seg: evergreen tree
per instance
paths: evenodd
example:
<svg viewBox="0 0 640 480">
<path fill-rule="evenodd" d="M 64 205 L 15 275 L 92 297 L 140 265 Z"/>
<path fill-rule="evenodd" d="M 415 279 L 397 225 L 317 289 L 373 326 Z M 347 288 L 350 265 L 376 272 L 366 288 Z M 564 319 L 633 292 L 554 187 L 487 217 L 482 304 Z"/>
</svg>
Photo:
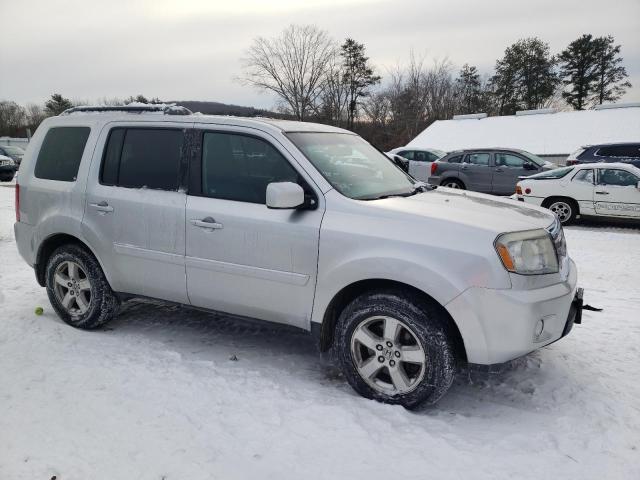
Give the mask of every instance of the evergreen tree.
<svg viewBox="0 0 640 480">
<path fill-rule="evenodd" d="M 458 110 L 462 113 L 476 113 L 482 108 L 483 100 L 483 96 L 482 83 L 476 67 L 464 64 L 459 73 L 458 77 L 455 81 L 455 89 L 458 102 Z"/>
<path fill-rule="evenodd" d="M 347 114 L 348 128 L 352 129 L 357 112 L 358 101 L 360 97 L 364 97 L 369 94 L 368 88 L 380 82 L 381 77 L 374 74 L 373 68 L 369 64 L 369 58 L 365 56 L 365 48 L 364 44 L 359 43 L 352 39 L 347 38 L 341 47 L 340 54 L 343 60 L 343 74 L 342 81 L 346 85 L 348 94 L 348 103 Z"/>
<path fill-rule="evenodd" d="M 595 72 L 596 78 L 594 92 L 592 98 L 595 104 L 601 104 L 605 102 L 613 102 L 619 99 L 631 85 L 630 81 L 625 81 L 627 74 L 625 67 L 621 64 L 623 59 L 619 56 L 621 48 L 621 45 L 614 45 L 614 37 L 610 36 L 595 38 L 595 45 L 596 65 Z"/>
<path fill-rule="evenodd" d="M 55 94 L 51 95 L 51 99 L 45 103 L 45 110 L 48 116 L 53 116 L 58 115 L 68 109 L 74 107 L 70 100 L 65 98 L 60 94 Z"/>
<path fill-rule="evenodd" d="M 514 113 L 518 109 L 534 109 L 541 108 L 554 94 L 559 81 L 555 68 L 555 58 L 550 54 L 549 45 L 535 37 L 533 38 L 521 39 L 506 49 L 504 57 L 496 62 L 495 73 L 491 80 L 494 93 L 498 98 L 499 110 L 501 115 Z"/>
<path fill-rule="evenodd" d="M 560 64 L 560 76 L 565 87 L 569 87 L 562 94 L 562 98 L 572 107 L 577 110 L 583 110 L 587 104 L 591 95 L 594 90 L 597 79 L 597 54 L 598 44 L 591 34 L 585 34 L 580 37 L 569 44 L 568 46 L 558 57 Z"/>
</svg>

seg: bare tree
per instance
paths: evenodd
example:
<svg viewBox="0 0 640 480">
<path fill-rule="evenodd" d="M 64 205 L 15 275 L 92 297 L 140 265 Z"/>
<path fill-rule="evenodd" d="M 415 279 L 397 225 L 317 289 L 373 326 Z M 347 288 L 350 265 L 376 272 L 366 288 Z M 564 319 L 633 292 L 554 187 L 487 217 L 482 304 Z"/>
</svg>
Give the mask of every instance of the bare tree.
<svg viewBox="0 0 640 480">
<path fill-rule="evenodd" d="M 242 63 L 244 72 L 243 81 L 259 89 L 274 92 L 290 109 L 292 114 L 299 120 L 303 120 L 314 108 L 323 89 L 329 64 L 335 53 L 335 45 L 326 32 L 312 25 L 303 26 L 291 25 L 278 37 L 274 38 L 257 37 L 247 51 Z"/>
<path fill-rule="evenodd" d="M 321 121 L 326 121 L 334 125 L 342 125 L 347 123 L 346 116 L 347 118 L 348 96 L 349 96 L 348 87 L 343 81 L 343 73 L 337 51 L 336 50 L 328 63 L 319 100 L 320 100 L 316 113 Z"/>
<path fill-rule="evenodd" d="M 44 119 L 48 117 L 42 105 L 31 103 L 26 105 L 25 109 L 26 113 L 26 125 L 31 131 L 32 134 Z"/>
<path fill-rule="evenodd" d="M 0 136 L 6 135 L 9 136 L 17 136 L 19 130 L 24 127 L 25 119 L 26 114 L 24 108 L 12 101 L 0 101 Z"/>
</svg>

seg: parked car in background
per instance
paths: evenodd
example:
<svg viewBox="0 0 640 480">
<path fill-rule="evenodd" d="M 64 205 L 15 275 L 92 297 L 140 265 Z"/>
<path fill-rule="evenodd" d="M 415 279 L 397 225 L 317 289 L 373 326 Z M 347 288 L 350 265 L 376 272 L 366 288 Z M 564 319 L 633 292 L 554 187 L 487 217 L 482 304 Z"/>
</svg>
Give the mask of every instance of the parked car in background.
<svg viewBox="0 0 640 480">
<path fill-rule="evenodd" d="M 447 153 L 436 149 L 422 149 L 406 147 L 392 149 L 386 153 L 398 155 L 408 160 L 408 173 L 415 178 L 422 181 L 427 181 L 430 175 L 431 165 L 433 162 L 445 156 Z"/>
<path fill-rule="evenodd" d="M 512 194 L 519 177 L 530 175 L 553 169 L 555 165 L 523 150 L 491 148 L 493 149 L 478 149 L 460 150 L 452 152 L 432 164 L 428 182 L 433 185 L 438 185 L 458 189 L 464 189 L 487 193 L 502 195 Z"/>
<path fill-rule="evenodd" d="M 588 163 L 607 162 L 628 163 L 640 168 L 640 143 L 628 142 L 630 143 L 615 143 L 584 146 L 577 150 L 567 157 L 566 166 Z"/>
<path fill-rule="evenodd" d="M 0 145 L 0 155 L 3 155 L 12 158 L 18 167 L 21 162 L 25 152 L 25 150 L 20 147 L 11 145 Z"/>
<path fill-rule="evenodd" d="M 568 224 L 574 221 L 578 215 L 616 217 L 640 219 L 640 169 L 628 163 L 594 163 L 559 168 L 555 170 L 531 176 L 519 181 L 516 187 L 516 196 L 519 201 L 548 208 L 553 211 L 563 224 Z"/>
<path fill-rule="evenodd" d="M 409 160 L 397 154 L 385 153 L 385 155 L 389 157 L 393 163 L 403 170 L 405 173 L 409 173 Z"/>
<path fill-rule="evenodd" d="M 458 362 L 491 365 L 519 357 L 564 337 L 581 318 L 582 298 L 574 262 L 568 257 L 562 226 L 550 211 L 480 194 L 431 188 L 411 178 L 365 140 L 349 131 L 320 124 L 261 119 L 169 113 L 168 106 L 75 108 L 66 114 L 45 119 L 33 136 L 16 185 L 15 240 L 22 258 L 32 266 L 55 311 L 68 325 L 85 329 L 99 328 L 114 317 L 122 300 L 142 296 L 298 327 L 314 334 L 322 351 L 333 349 L 347 380 L 362 396 L 409 407 L 438 400 L 452 384 Z"/>
<path fill-rule="evenodd" d="M 5 182 L 10 181 L 14 178 L 15 172 L 18 168 L 14 160 L 9 157 L 4 155 L 0 155 L 0 180 Z"/>
</svg>

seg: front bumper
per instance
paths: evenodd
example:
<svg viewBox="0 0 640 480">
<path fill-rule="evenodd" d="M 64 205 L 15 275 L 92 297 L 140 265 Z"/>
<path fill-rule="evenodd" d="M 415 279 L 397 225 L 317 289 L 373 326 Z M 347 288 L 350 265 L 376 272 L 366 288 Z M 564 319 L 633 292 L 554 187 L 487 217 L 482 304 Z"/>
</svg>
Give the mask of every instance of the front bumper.
<svg viewBox="0 0 640 480">
<path fill-rule="evenodd" d="M 502 363 L 519 357 L 556 341 L 568 334 L 574 323 L 579 323 L 581 319 L 582 301 L 582 289 L 577 288 L 577 272 L 574 262 L 569 259 L 567 275 L 562 282 L 543 287 L 526 290 L 507 290 L 473 287 L 468 289 L 445 306 L 460 330 L 469 363 L 488 365 Z"/>
</svg>

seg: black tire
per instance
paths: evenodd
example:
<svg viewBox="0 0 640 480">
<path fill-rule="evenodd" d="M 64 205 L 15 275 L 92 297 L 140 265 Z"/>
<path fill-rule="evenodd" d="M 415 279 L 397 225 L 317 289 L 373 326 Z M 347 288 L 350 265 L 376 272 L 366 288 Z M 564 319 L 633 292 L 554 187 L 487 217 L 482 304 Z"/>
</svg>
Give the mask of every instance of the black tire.
<svg viewBox="0 0 640 480">
<path fill-rule="evenodd" d="M 454 188 L 466 190 L 466 188 L 465 184 L 461 181 L 457 179 L 452 178 L 448 178 L 441 181 L 440 185 L 446 187 L 450 188 Z"/>
<path fill-rule="evenodd" d="M 569 225 L 574 223 L 579 213 L 579 205 L 572 199 L 564 197 L 551 197 L 544 200 L 542 206 L 551 210 L 558 218 L 563 225 Z"/>
<path fill-rule="evenodd" d="M 74 327 L 84 329 L 94 329 L 104 325 L 116 315 L 119 305 L 119 300 L 112 290 L 98 262 L 92 254 L 81 246 L 73 244 L 66 244 L 55 250 L 48 260 L 45 273 L 47 293 L 52 306 L 60 318 L 68 324 Z M 90 293 L 87 310 L 83 313 L 73 312 L 65 307 L 56 292 L 56 284 L 55 277 L 57 269 L 65 262 L 74 262 L 83 270 L 84 276 L 88 281 L 90 286 Z"/>
<path fill-rule="evenodd" d="M 344 375 L 352 387 L 362 396 L 385 403 L 398 404 L 411 409 L 422 403 L 434 403 L 442 397 L 451 386 L 455 377 L 456 361 L 453 343 L 448 332 L 448 323 L 442 308 L 433 302 L 426 301 L 416 295 L 399 290 L 380 290 L 361 295 L 345 307 L 338 320 L 336 328 L 336 353 Z M 357 328 L 370 319 L 378 316 L 391 317 L 403 323 L 402 327 L 409 329 L 424 351 L 426 360 L 421 379 L 416 379 L 412 390 L 402 393 L 386 393 L 372 387 L 359 373 L 352 349 L 352 338 Z M 372 350 L 374 357 L 381 362 L 381 356 L 375 357 L 380 353 Z M 381 371 L 383 376 L 391 372 L 383 367 Z"/>
<path fill-rule="evenodd" d="M 13 180 L 15 173 L 11 173 L 7 174 L 6 173 L 4 174 L 0 174 L 0 181 L 7 182 L 9 182 Z"/>
</svg>

